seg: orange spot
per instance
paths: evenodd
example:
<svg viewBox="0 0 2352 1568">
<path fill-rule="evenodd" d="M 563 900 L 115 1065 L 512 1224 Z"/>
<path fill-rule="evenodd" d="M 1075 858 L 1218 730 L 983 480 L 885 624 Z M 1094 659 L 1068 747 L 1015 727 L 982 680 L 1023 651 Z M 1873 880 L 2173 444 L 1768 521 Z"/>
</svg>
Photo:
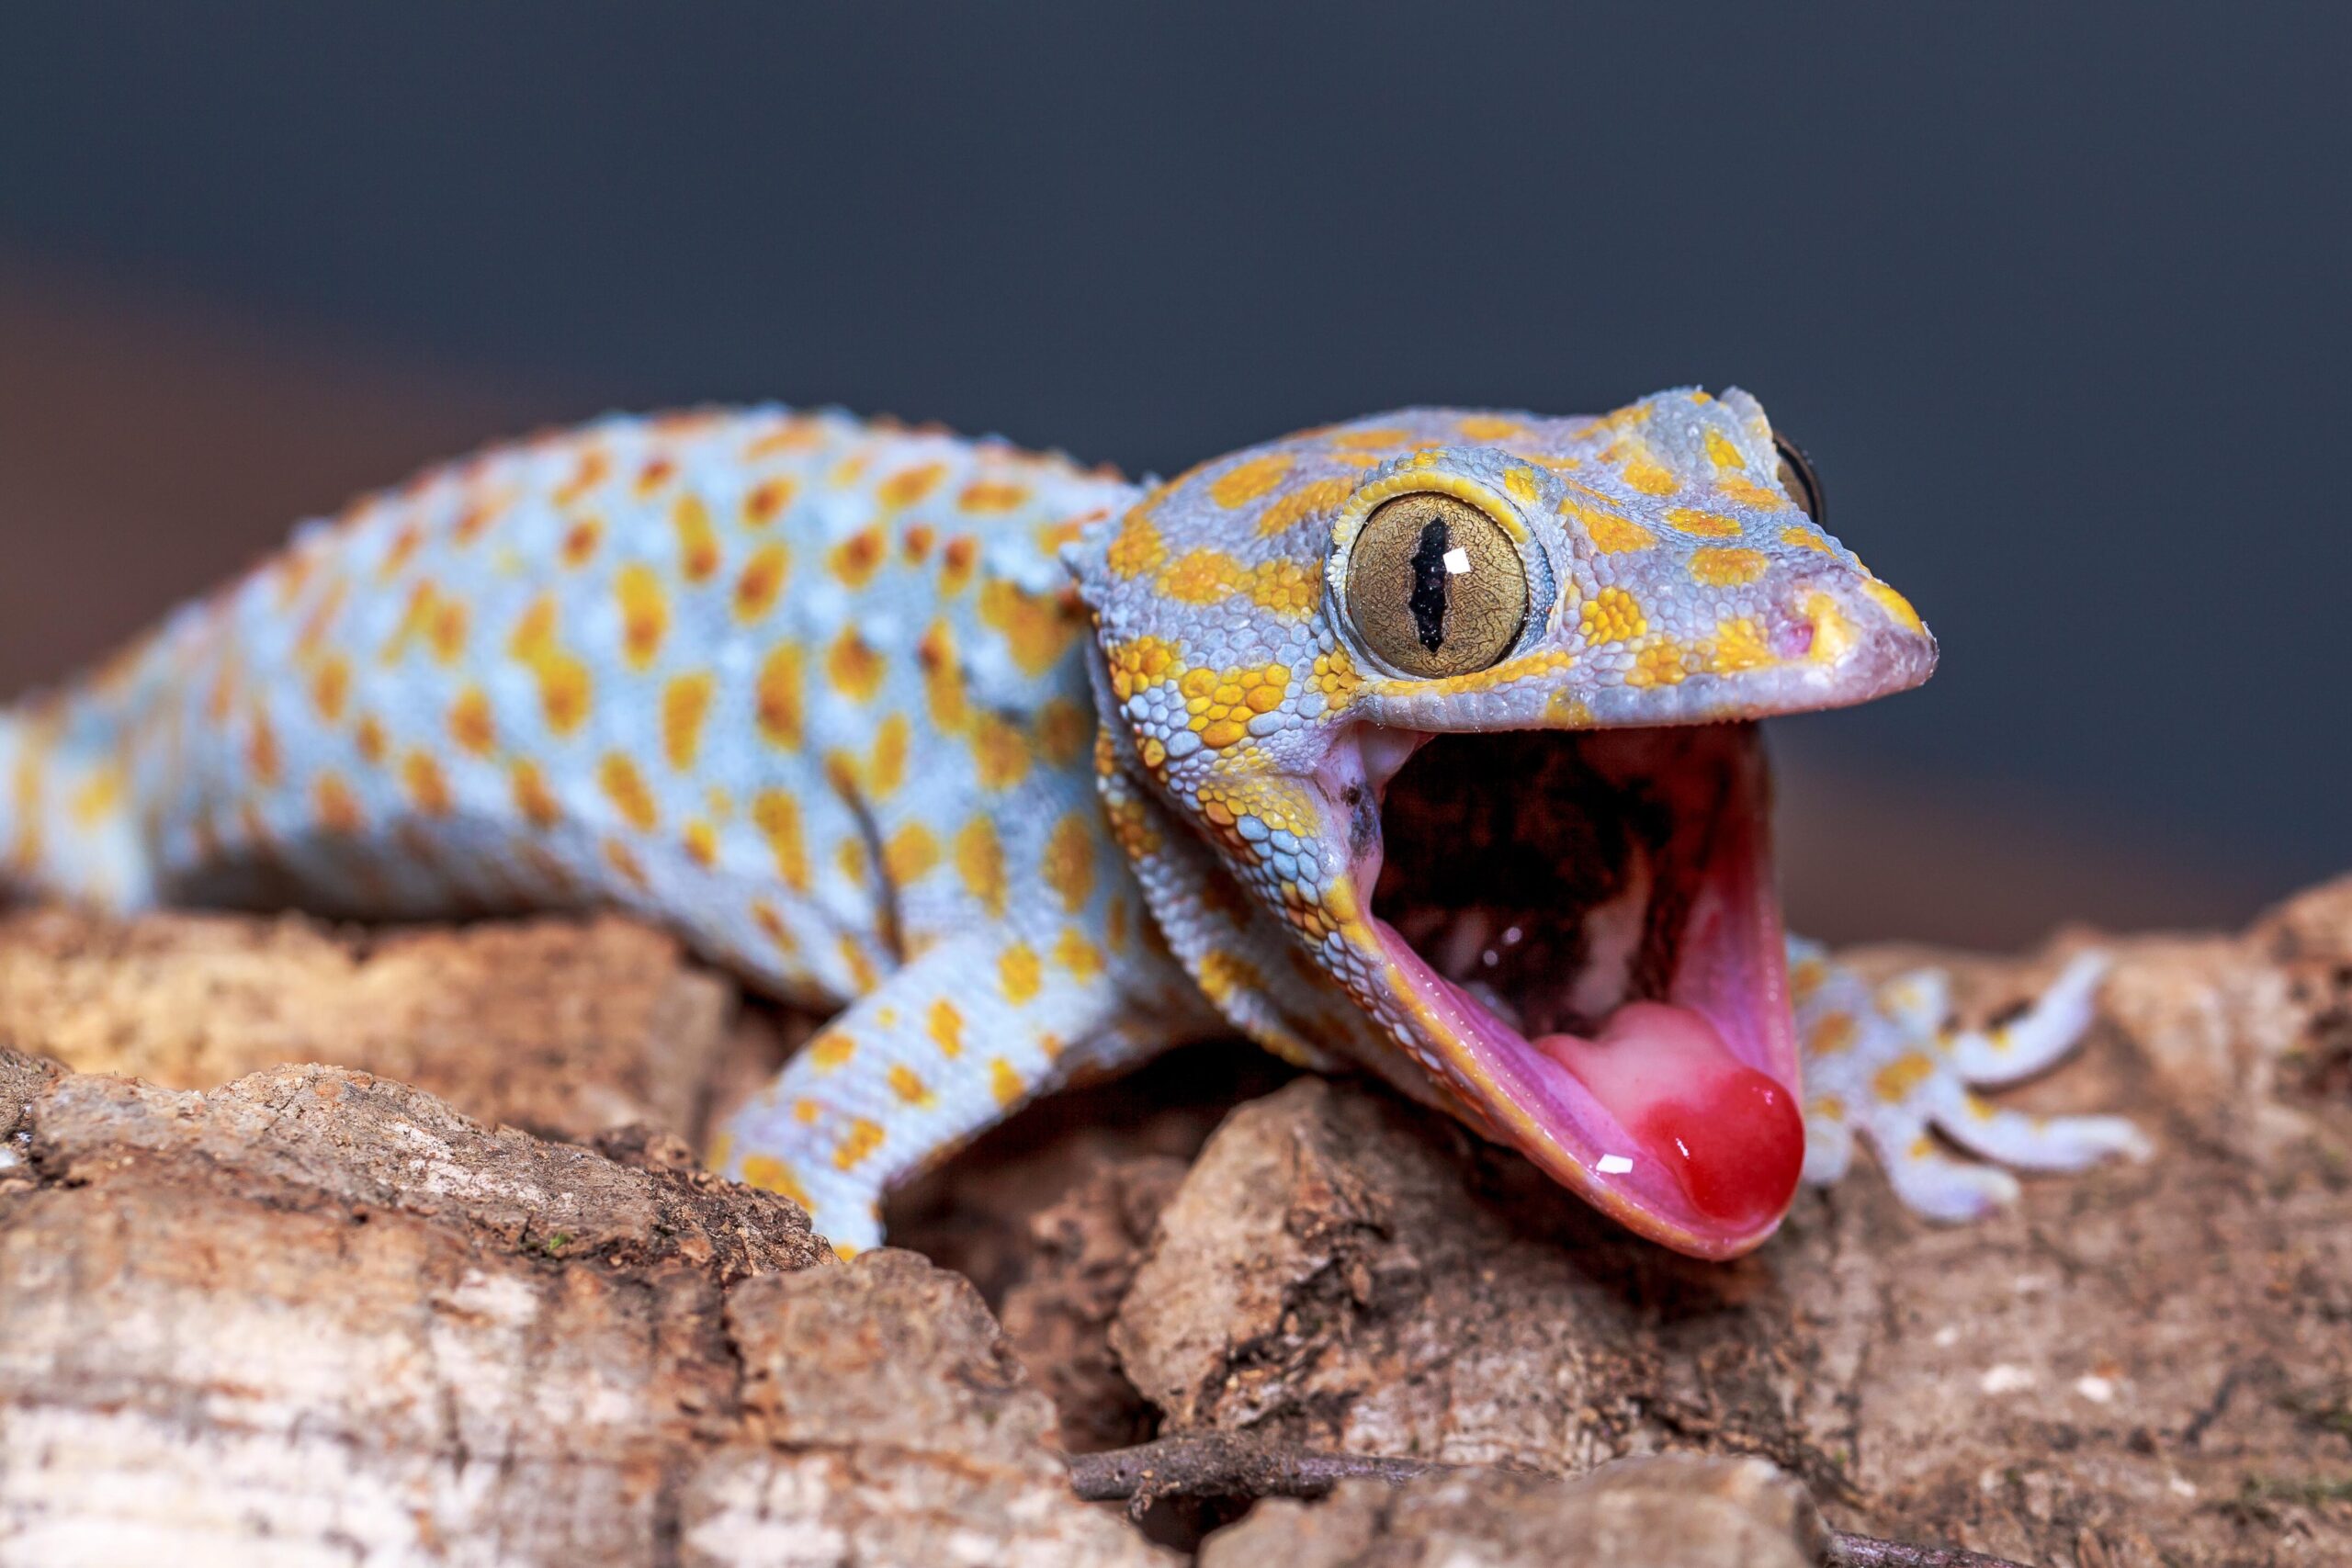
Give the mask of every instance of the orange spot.
<svg viewBox="0 0 2352 1568">
<path fill-rule="evenodd" d="M 809 1196 L 789 1168 L 778 1159 L 765 1155 L 748 1155 L 741 1162 L 741 1179 L 747 1185 L 783 1196 L 806 1209 L 811 1206 Z M 714 1151 L 714 1165 L 723 1164 Z"/>
<path fill-rule="evenodd" d="M 744 519 L 747 525 L 757 528 L 769 525 L 790 505 L 797 491 L 797 479 L 788 476 L 780 476 L 763 480 L 749 492 L 744 502 Z"/>
<path fill-rule="evenodd" d="M 571 478 L 553 493 L 551 499 L 559 509 L 567 508 L 605 479 L 610 472 L 610 456 L 601 448 L 591 447 L 582 453 Z"/>
<path fill-rule="evenodd" d="M 1101 973 L 1103 967 L 1102 953 L 1073 925 L 1064 928 L 1055 944 L 1053 955 L 1057 965 L 1080 982 L 1090 981 Z"/>
<path fill-rule="evenodd" d="M 1688 561 L 1688 570 L 1695 581 L 1711 586 L 1739 586 L 1753 582 L 1764 575 L 1767 561 L 1759 551 L 1744 547 L 1709 547 L 1693 551 Z"/>
<path fill-rule="evenodd" d="M 788 570 L 788 555 L 783 544 L 770 543 L 755 551 L 738 578 L 734 592 L 734 612 L 738 619 L 748 623 L 766 615 L 775 603 L 786 581 Z"/>
<path fill-rule="evenodd" d="M 677 470 L 676 464 L 667 457 L 655 457 L 642 465 L 637 478 L 636 488 L 639 496 L 649 495 L 660 488 L 674 476 Z"/>
<path fill-rule="evenodd" d="M 380 765 L 388 753 L 388 740 L 380 722 L 372 716 L 361 717 L 355 730 L 355 745 L 361 758 L 371 765 Z"/>
<path fill-rule="evenodd" d="M 779 643 L 764 660 L 757 683 L 756 704 L 757 724 L 763 738 L 771 744 L 785 750 L 799 750 L 804 740 L 803 673 L 800 648 L 793 642 Z"/>
<path fill-rule="evenodd" d="M 461 690 L 452 705 L 447 726 L 452 741 L 463 751 L 478 757 L 489 755 L 494 745 L 494 728 L 492 711 L 488 697 L 480 687 L 470 685 Z"/>
<path fill-rule="evenodd" d="M 716 831 L 707 821 L 696 819 L 688 822 L 683 831 L 682 841 L 688 857 L 697 865 L 707 869 L 715 864 L 718 850 Z"/>
<path fill-rule="evenodd" d="M 937 841 L 927 829 L 919 823 L 908 823 L 900 828 L 883 847 L 882 859 L 885 874 L 895 886 L 902 888 L 922 877 L 938 863 L 940 852 Z"/>
<path fill-rule="evenodd" d="M 339 775 L 323 772 L 317 778 L 312 790 L 314 813 L 319 824 L 331 834 L 345 838 L 357 836 L 362 827 L 362 816 L 356 795 Z"/>
<path fill-rule="evenodd" d="M 624 883 L 640 893 L 648 890 L 649 883 L 640 862 L 628 845 L 619 840 L 608 838 L 602 841 L 601 850 L 606 863 Z"/>
<path fill-rule="evenodd" d="M 970 719 L 960 664 L 956 654 L 952 631 L 944 620 L 933 622 L 917 646 L 917 659 L 922 673 L 927 706 L 933 729 L 944 736 L 961 733 Z"/>
<path fill-rule="evenodd" d="M 707 671 L 675 676 L 665 687 L 662 702 L 662 728 L 665 758 L 673 771 L 685 772 L 693 766 L 698 754 L 704 725 L 713 696 L 716 678 Z"/>
<path fill-rule="evenodd" d="M 873 578 L 884 557 L 886 548 L 882 528 L 877 525 L 860 530 L 834 547 L 826 558 L 829 570 L 842 582 L 853 589 L 863 588 Z"/>
<path fill-rule="evenodd" d="M 1009 789 L 1025 776 L 1030 765 L 1029 749 L 1021 730 L 993 713 L 981 715 L 973 728 L 971 741 L 978 778 L 984 787 L 994 790 Z"/>
<path fill-rule="evenodd" d="M 866 1118 L 856 1118 L 852 1121 L 848 1131 L 836 1147 L 832 1157 L 835 1168 L 843 1172 L 853 1169 L 880 1147 L 885 1138 L 884 1129 L 877 1123 Z"/>
<path fill-rule="evenodd" d="M 1016 942 L 1002 952 L 999 962 L 1001 987 L 1006 999 L 1017 1005 L 1023 1004 L 1038 996 L 1042 985 L 1042 966 L 1037 953 L 1028 943 Z"/>
<path fill-rule="evenodd" d="M 1063 817 L 1049 834 L 1041 868 L 1045 884 L 1060 896 L 1066 911 L 1075 913 L 1086 903 L 1093 888 L 1095 867 L 1089 814 L 1075 809 Z"/>
<path fill-rule="evenodd" d="M 510 787 L 515 809 L 537 829 L 547 830 L 558 825 L 561 819 L 560 806 L 548 787 L 537 767 L 528 761 L 517 761 L 510 770 Z"/>
<path fill-rule="evenodd" d="M 265 710 L 256 709 L 253 715 L 246 753 L 247 766 L 255 783 L 265 787 L 274 787 L 280 780 L 281 757 L 276 732 Z"/>
<path fill-rule="evenodd" d="M 876 489 L 877 502 L 886 508 L 898 509 L 914 505 L 930 494 L 944 475 L 945 468 L 941 462 L 931 462 L 898 471 L 885 479 Z"/>
<path fill-rule="evenodd" d="M 454 665 L 464 656 L 470 613 L 464 601 L 441 597 L 435 603 L 425 629 L 428 642 L 436 659 L 444 665 Z"/>
<path fill-rule="evenodd" d="M 866 794 L 876 799 L 886 798 L 900 788 L 905 777 L 910 741 L 910 726 L 904 713 L 889 713 L 876 726 L 876 737 L 865 780 Z"/>
<path fill-rule="evenodd" d="M 429 754 L 421 750 L 411 750 L 402 761 L 402 781 L 406 791 L 419 811 L 427 816 L 447 816 L 453 807 L 451 793 L 445 775 L 436 761 Z"/>
<path fill-rule="evenodd" d="M 977 560 L 978 544 L 970 536 L 957 535 L 948 538 L 943 550 L 940 586 L 941 596 L 953 597 L 967 586 L 973 575 Z"/>
<path fill-rule="evenodd" d="M 916 523 L 908 526 L 901 538 L 901 549 L 905 559 L 911 564 L 919 564 L 927 559 L 935 540 L 934 531 L 929 524 Z"/>
<path fill-rule="evenodd" d="M 624 820 L 640 832 L 652 832 L 658 824 L 658 807 L 633 761 L 620 752 L 609 752 L 599 766 L 599 782 L 602 789 Z"/>
<path fill-rule="evenodd" d="M 879 687 L 887 669 L 881 656 L 853 628 L 846 628 L 827 651 L 827 675 L 832 685 L 844 695 L 860 702 L 871 700 Z"/>
<path fill-rule="evenodd" d="M 1054 697 L 1041 706 L 1035 728 L 1039 750 L 1052 768 L 1067 768 L 1076 763 L 1085 752 L 1098 728 L 1092 716 L 1067 698 Z"/>
<path fill-rule="evenodd" d="M 604 526 L 600 519 L 591 517 L 574 521 L 568 529 L 560 547 L 559 558 L 563 567 L 575 570 L 584 565 L 594 557 L 601 541 Z"/>
<path fill-rule="evenodd" d="M 960 1011 L 949 1001 L 943 998 L 933 1002 L 929 1010 L 927 1021 L 927 1032 L 943 1055 L 951 1059 L 960 1056 L 963 1049 L 963 1021 Z"/>
<path fill-rule="evenodd" d="M 311 690 L 313 705 L 322 721 L 330 725 L 339 724 L 344 717 L 351 682 L 351 667 L 348 660 L 339 652 L 325 656 L 313 673 Z"/>
<path fill-rule="evenodd" d="M 901 1101 L 912 1105 L 926 1107 L 933 1103 L 934 1097 L 921 1077 L 903 1063 L 892 1065 L 888 1076 L 888 1080 L 893 1092 Z"/>
<path fill-rule="evenodd" d="M 991 1059 L 989 1066 L 991 1094 L 1001 1106 L 1008 1109 L 1018 1103 L 1026 1094 L 1026 1086 L 1018 1071 L 1003 1057 Z"/>
<path fill-rule="evenodd" d="M 1004 635 L 1016 665 L 1028 675 L 1041 675 L 1056 664 L 1079 633 L 1084 615 L 1073 593 L 1044 595 L 1026 593 L 1003 578 L 995 578 L 982 585 L 978 604 L 981 621 Z"/>
<path fill-rule="evenodd" d="M 1002 846 L 991 821 L 984 817 L 974 817 L 956 835 L 954 849 L 958 873 L 967 891 L 992 919 L 1001 919 L 1006 907 L 1007 890 Z"/>
<path fill-rule="evenodd" d="M 1665 520 L 1671 525 L 1684 532 L 1703 536 L 1729 537 L 1738 536 L 1742 531 L 1741 526 L 1736 520 L 1721 514 L 1688 507 L 1673 507 L 1665 512 Z"/>
<path fill-rule="evenodd" d="M 669 626 L 669 604 L 659 576 L 647 565 L 634 562 L 623 567 L 616 577 L 615 587 L 622 615 L 624 657 L 631 668 L 641 671 L 650 667 L 659 653 Z"/>
<path fill-rule="evenodd" d="M 1009 513 L 1017 509 L 1027 500 L 1029 491 L 1023 486 L 1005 481 L 976 480 L 965 488 L 958 499 L 958 505 L 966 512 L 978 514 L 989 514 Z"/>
<path fill-rule="evenodd" d="M 672 518 L 680 546 L 679 569 L 683 581 L 698 586 L 708 581 L 718 573 L 722 560 L 722 546 L 707 509 L 699 496 L 690 493 L 681 496 L 673 507 Z"/>
<path fill-rule="evenodd" d="M 1221 507 L 1232 510 L 1270 493 L 1290 471 L 1293 458 L 1285 453 L 1272 453 L 1245 460 L 1226 470 L 1209 487 L 1210 497 Z"/>
<path fill-rule="evenodd" d="M 795 892 L 807 892 L 809 883 L 809 870 L 802 834 L 800 811 L 796 798 L 781 790 L 768 790 L 753 798 L 752 818 L 769 844 L 780 881 Z"/>
</svg>

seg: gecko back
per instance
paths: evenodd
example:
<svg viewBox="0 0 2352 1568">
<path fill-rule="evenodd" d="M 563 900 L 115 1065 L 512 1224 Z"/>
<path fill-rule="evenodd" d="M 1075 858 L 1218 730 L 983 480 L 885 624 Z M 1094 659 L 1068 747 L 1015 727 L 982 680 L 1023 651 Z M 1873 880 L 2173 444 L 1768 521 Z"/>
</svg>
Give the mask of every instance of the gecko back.
<svg viewBox="0 0 2352 1568">
<path fill-rule="evenodd" d="M 639 420 L 619 418 L 483 451 L 301 528 L 285 553 L 169 621 L 81 683 L 0 717 L 0 873 L 27 888 L 129 908 L 161 901 L 287 906 L 386 919 L 615 903 L 647 909 L 771 990 L 820 1006 L 854 997 L 944 930 L 1001 909 L 1008 867 L 1035 864 L 1052 824 L 1092 794 L 1082 765 L 1094 726 L 1076 641 L 1084 623 L 1054 556 L 1077 528 L 1133 494 L 1118 479 L 1003 445 L 772 408 Z"/>
</svg>

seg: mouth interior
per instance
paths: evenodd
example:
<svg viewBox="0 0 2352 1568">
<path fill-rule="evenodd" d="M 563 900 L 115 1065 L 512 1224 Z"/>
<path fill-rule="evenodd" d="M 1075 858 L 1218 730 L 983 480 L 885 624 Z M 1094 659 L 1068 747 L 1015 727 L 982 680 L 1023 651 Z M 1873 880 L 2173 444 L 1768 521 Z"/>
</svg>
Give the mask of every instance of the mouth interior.
<svg viewBox="0 0 2352 1568">
<path fill-rule="evenodd" d="M 1772 890 L 1760 750 L 1753 724 L 1386 738 L 1365 747 L 1368 774 L 1418 743 L 1382 795 L 1380 839 L 1359 854 L 1359 876 L 1378 858 L 1372 912 L 1399 978 L 1493 1089 L 1484 1109 L 1521 1146 L 1556 1174 L 1700 1251 L 1745 1246 L 1775 1224 L 1792 1193 L 1804 1153 L 1778 905 Z"/>
</svg>

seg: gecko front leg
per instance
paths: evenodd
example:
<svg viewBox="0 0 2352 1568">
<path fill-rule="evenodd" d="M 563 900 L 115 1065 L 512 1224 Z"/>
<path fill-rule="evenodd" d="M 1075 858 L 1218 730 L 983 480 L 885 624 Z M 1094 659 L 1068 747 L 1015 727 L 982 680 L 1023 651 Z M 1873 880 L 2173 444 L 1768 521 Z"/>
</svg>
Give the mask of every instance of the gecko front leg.
<svg viewBox="0 0 2352 1568">
<path fill-rule="evenodd" d="M 826 1024 L 770 1084 L 733 1115 L 712 1151 L 711 1165 L 724 1174 L 792 1198 L 809 1210 L 815 1228 L 845 1255 L 880 1245 L 882 1195 L 1031 1100 L 1085 1070 L 1115 1070 L 1201 1031 L 1200 1010 L 1154 1004 L 1155 993 L 1180 989 L 1181 977 L 1166 964 L 1106 965 L 1091 947 L 1030 941 L 1016 929 L 957 935 L 929 948 Z"/>
<path fill-rule="evenodd" d="M 1913 1211 L 1937 1220 L 1972 1220 L 2015 1200 L 2019 1186 L 2008 1169 L 2072 1172 L 2117 1155 L 2143 1159 L 2150 1146 L 2132 1122 L 2116 1116 L 2041 1117 L 1993 1107 L 1975 1090 L 2026 1079 L 2071 1053 L 2096 1015 L 2096 995 L 2109 961 L 2097 951 L 2080 953 L 2021 1014 L 1992 1031 L 1957 1030 L 1950 1022 L 1948 976 L 1933 968 L 1905 972 L 1875 987 L 1814 942 L 1793 938 L 1787 944 L 1791 987 L 1804 1058 L 1806 1146 L 1804 1178 L 1816 1184 L 1835 1183 L 1849 1168 L 1857 1131 L 1870 1143 L 1898 1197 Z M 1933 1134 L 1991 1163 L 1973 1163 L 1948 1155 Z"/>
</svg>

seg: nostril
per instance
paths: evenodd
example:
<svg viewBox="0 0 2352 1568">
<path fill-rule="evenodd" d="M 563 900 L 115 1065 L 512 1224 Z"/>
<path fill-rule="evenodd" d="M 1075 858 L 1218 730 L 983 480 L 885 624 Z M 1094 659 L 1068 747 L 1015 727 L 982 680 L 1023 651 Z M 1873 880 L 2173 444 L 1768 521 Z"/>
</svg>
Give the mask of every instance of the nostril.
<svg viewBox="0 0 2352 1568">
<path fill-rule="evenodd" d="M 1808 657 L 1814 645 L 1815 628 L 1814 621 L 1808 617 L 1798 616 L 1782 622 L 1774 633 L 1772 644 L 1774 653 L 1782 660 L 1797 660 Z"/>
</svg>

